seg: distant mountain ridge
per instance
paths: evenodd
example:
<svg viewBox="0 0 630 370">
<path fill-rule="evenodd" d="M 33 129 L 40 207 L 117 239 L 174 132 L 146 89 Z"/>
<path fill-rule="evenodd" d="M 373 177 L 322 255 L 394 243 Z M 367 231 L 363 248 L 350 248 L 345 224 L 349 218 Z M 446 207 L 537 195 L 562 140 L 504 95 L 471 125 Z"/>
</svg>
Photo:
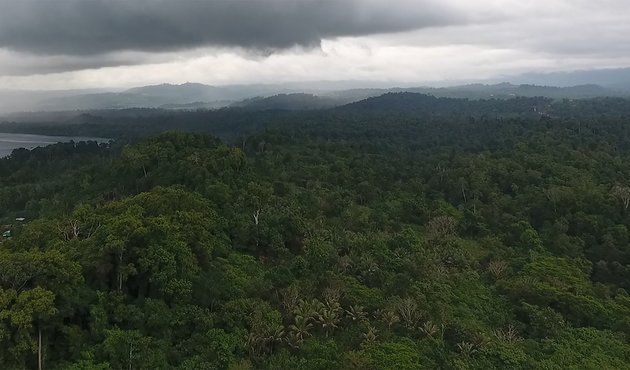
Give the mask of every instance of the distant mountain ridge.
<svg viewBox="0 0 630 370">
<path fill-rule="evenodd" d="M 400 113 L 429 114 L 436 116 L 481 113 L 508 113 L 537 115 L 549 107 L 553 100 L 545 97 L 516 97 L 512 99 L 489 99 L 473 100 L 465 98 L 442 97 L 414 92 L 390 92 L 376 97 L 372 97 L 336 108 L 340 112 L 365 112 L 395 114 Z"/>
<path fill-rule="evenodd" d="M 409 92 L 433 95 L 437 97 L 465 98 L 474 99 L 489 99 L 493 98 L 502 99 L 517 97 L 535 97 L 539 96 L 557 99 L 567 98 L 571 99 L 582 98 L 588 98 L 610 96 L 630 96 L 630 93 L 605 88 L 598 85 L 584 85 L 568 87 L 561 87 L 530 85 L 525 84 L 517 85 L 506 83 L 499 83 L 490 85 L 484 84 L 473 84 L 456 86 L 443 88 L 425 87 L 400 88 L 382 89 L 361 89 L 349 90 L 335 93 L 338 96 L 349 96 L 354 95 L 363 99 L 384 94 L 390 92 Z"/>
<path fill-rule="evenodd" d="M 546 85 L 564 87 L 595 84 L 607 88 L 626 92 L 630 92 L 630 68 L 608 68 L 610 69 L 581 70 L 566 72 L 532 73 L 525 73 L 518 76 L 507 77 L 491 80 L 488 82 L 499 82 L 496 80 L 508 80 L 515 84 L 527 84 Z"/>
<path fill-rule="evenodd" d="M 515 81 L 536 80 L 544 83 L 538 85 L 522 83 L 516 84 L 503 82 L 489 84 L 479 83 L 446 87 L 429 87 L 351 88 L 343 89 L 344 83 L 323 82 L 310 84 L 273 84 L 213 86 L 198 83 L 164 84 L 136 87 L 121 91 L 108 92 L 96 90 L 56 91 L 49 92 L 41 91 L 0 91 L 0 111 L 59 111 L 146 108 L 156 108 L 186 110 L 209 109 L 217 109 L 230 106 L 251 109 L 277 109 L 298 110 L 323 109 L 342 105 L 391 92 L 412 92 L 444 97 L 479 99 L 504 99 L 516 97 L 532 97 L 541 96 L 557 99 L 577 99 L 610 96 L 630 97 L 630 68 L 616 71 L 588 71 L 563 74 L 533 75 L 511 78 Z M 600 76 L 599 80 L 609 85 L 586 83 L 569 86 L 562 86 L 561 82 L 576 81 L 584 82 L 598 79 L 588 76 Z M 551 86 L 553 81 L 558 82 L 558 86 Z M 620 76 L 617 81 L 613 76 Z"/>
<path fill-rule="evenodd" d="M 230 105 L 230 107 L 237 107 L 255 110 L 302 110 L 325 109 L 344 104 L 343 99 L 304 93 L 295 93 L 291 94 L 279 94 L 267 97 L 258 97 L 244 100 Z"/>
</svg>

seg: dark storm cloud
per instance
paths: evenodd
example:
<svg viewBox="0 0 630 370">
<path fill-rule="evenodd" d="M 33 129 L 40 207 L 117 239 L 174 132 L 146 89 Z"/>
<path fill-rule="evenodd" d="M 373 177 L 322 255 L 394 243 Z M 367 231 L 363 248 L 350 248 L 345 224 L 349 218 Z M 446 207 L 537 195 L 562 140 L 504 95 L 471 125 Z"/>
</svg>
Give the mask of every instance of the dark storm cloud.
<svg viewBox="0 0 630 370">
<path fill-rule="evenodd" d="M 159 52 L 206 46 L 224 46 L 269 51 L 295 46 L 317 46 L 323 37 L 353 36 L 404 31 L 426 27 L 463 23 L 466 17 L 436 0 L 406 0 L 390 1 L 368 0 L 102 0 L 0 0 L 0 48 L 35 54 L 52 55 L 89 55 L 104 54 L 124 50 Z"/>
<path fill-rule="evenodd" d="M 108 67 L 114 67 L 124 65 L 134 65 L 149 62 L 154 62 L 156 58 L 152 58 L 151 56 L 137 53 L 118 53 L 102 55 L 91 57 L 59 55 L 42 57 L 30 54 L 10 53 L 0 52 L 0 75 L 11 76 L 27 76 L 33 74 L 44 74 L 78 70 Z"/>
</svg>

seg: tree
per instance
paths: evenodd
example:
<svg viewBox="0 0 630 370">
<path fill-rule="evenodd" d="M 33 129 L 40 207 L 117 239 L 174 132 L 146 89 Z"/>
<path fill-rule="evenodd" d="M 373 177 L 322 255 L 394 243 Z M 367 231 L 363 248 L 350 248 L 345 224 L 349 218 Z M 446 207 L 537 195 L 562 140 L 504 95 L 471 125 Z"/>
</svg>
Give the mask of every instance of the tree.
<svg viewBox="0 0 630 370">
<path fill-rule="evenodd" d="M 2 290 L 0 293 L 2 297 L 2 307 L 0 307 L 0 317 L 8 320 L 8 327 L 12 329 L 14 343 L 6 348 L 13 354 L 15 363 L 26 365 L 24 357 L 28 352 L 32 351 L 37 354 L 37 368 L 41 370 L 44 363 L 42 337 L 42 326 L 46 325 L 47 320 L 54 316 L 58 311 L 55 307 L 54 303 L 55 299 L 54 293 L 38 287 L 32 289 L 24 290 L 18 293 L 14 290 Z M 37 334 L 30 334 L 33 328 Z M 34 335 L 38 339 L 32 339 Z"/>
</svg>

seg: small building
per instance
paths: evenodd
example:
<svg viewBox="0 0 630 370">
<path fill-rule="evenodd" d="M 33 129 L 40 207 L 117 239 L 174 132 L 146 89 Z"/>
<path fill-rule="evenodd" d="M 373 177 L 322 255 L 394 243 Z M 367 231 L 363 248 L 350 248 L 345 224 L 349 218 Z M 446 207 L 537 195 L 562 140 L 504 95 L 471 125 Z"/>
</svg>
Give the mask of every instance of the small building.
<svg viewBox="0 0 630 370">
<path fill-rule="evenodd" d="M 10 238 L 11 236 L 11 232 L 12 231 L 8 230 L 6 231 L 1 235 L 5 238 Z"/>
<path fill-rule="evenodd" d="M 25 218 L 23 217 L 17 217 L 15 220 L 19 222 L 21 222 L 25 221 Z"/>
</svg>

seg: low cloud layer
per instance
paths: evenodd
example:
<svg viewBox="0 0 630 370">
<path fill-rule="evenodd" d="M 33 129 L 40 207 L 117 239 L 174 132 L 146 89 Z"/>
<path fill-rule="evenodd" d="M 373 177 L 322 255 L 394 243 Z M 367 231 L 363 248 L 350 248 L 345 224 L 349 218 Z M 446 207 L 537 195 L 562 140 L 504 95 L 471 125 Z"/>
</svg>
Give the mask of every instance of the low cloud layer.
<svg viewBox="0 0 630 370">
<path fill-rule="evenodd" d="M 324 38 L 343 36 L 359 36 L 373 34 L 406 31 L 420 28 L 465 23 L 467 16 L 437 0 L 398 1 L 394 2 L 369 0 L 114 0 L 0 0 L 0 48 L 29 53 L 51 55 L 83 55 L 104 54 L 126 50 L 160 52 L 207 46 L 225 46 L 259 50 L 266 52 L 296 46 L 316 46 Z"/>
<path fill-rule="evenodd" d="M 626 0 L 332 0 L 0 0 L 0 89 L 40 88 L 124 87 L 165 82 L 177 83 L 192 81 L 211 84 L 270 83 L 281 81 L 343 80 L 389 81 L 393 84 L 474 80 L 534 72 L 626 67 L 630 66 L 630 1 Z"/>
</svg>

